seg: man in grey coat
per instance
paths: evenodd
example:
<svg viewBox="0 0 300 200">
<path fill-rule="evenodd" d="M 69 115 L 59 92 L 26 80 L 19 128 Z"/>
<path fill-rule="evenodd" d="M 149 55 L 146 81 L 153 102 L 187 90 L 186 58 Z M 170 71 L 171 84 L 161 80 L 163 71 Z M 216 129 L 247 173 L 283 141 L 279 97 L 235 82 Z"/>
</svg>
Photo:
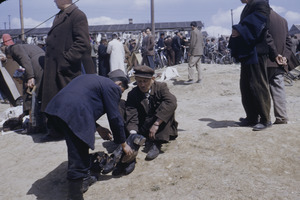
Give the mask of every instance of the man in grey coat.
<svg viewBox="0 0 300 200">
<path fill-rule="evenodd" d="M 60 11 L 56 16 L 53 22 L 53 24 L 47 36 L 44 74 L 42 100 L 42 111 L 44 111 L 49 101 L 64 87 L 74 78 L 81 74 L 82 64 L 83 64 L 86 73 L 97 73 L 91 57 L 91 49 L 89 35 L 88 24 L 86 16 L 75 4 L 72 4 L 72 0 L 55 0 L 55 2 Z"/>
<path fill-rule="evenodd" d="M 197 25 L 198 24 L 194 21 L 190 23 L 192 29 L 190 42 L 189 51 L 188 56 L 189 54 L 188 73 L 188 78 L 189 80 L 184 83 L 189 84 L 194 83 L 194 67 L 195 67 L 198 73 L 198 80 L 195 82 L 200 83 L 201 81 L 201 71 L 200 66 L 201 62 L 201 58 L 203 54 L 204 44 L 202 33 L 198 30 Z"/>
</svg>

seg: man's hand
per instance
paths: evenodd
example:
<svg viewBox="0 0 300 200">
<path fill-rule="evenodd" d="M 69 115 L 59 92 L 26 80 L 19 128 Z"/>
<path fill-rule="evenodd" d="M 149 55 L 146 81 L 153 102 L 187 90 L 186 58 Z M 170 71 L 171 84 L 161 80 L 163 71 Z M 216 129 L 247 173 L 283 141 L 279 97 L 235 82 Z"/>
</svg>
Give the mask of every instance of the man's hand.
<svg viewBox="0 0 300 200">
<path fill-rule="evenodd" d="M 121 144 L 123 150 L 125 154 L 129 156 L 133 154 L 133 151 L 129 145 L 125 142 Z"/>
<path fill-rule="evenodd" d="M 240 36 L 240 34 L 237 30 L 233 29 L 232 30 L 232 34 L 231 35 L 233 38 L 236 37 Z"/>
<path fill-rule="evenodd" d="M 285 65 L 283 66 L 287 65 L 287 61 L 286 57 L 284 57 L 281 55 L 279 53 L 275 59 L 275 61 L 276 61 L 278 65 Z"/>
<path fill-rule="evenodd" d="M 159 128 L 159 126 L 154 124 L 153 124 L 151 128 L 150 127 L 149 136 L 150 141 L 151 140 L 155 140 L 155 135 Z"/>
<path fill-rule="evenodd" d="M 31 79 L 28 79 L 27 83 L 27 87 L 32 88 L 35 86 L 35 82 L 34 78 L 29 78 Z"/>
<path fill-rule="evenodd" d="M 98 126 L 97 129 L 98 134 L 100 135 L 102 139 L 106 140 L 110 140 L 111 142 L 112 138 L 112 135 L 109 129 L 105 128 L 101 126 Z"/>
</svg>

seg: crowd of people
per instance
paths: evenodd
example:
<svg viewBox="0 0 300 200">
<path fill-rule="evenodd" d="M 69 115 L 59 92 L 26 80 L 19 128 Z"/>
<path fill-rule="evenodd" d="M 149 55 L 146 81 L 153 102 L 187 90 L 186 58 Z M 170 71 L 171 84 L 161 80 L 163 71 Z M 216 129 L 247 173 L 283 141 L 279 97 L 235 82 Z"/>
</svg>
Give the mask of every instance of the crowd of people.
<svg viewBox="0 0 300 200">
<path fill-rule="evenodd" d="M 111 172 L 115 175 L 128 174 L 134 170 L 139 147 L 145 144 L 148 150 L 145 160 L 153 160 L 159 156 L 161 145 L 177 138 L 178 123 L 175 119 L 175 112 L 177 105 L 177 99 L 169 90 L 167 84 L 155 80 L 156 58 L 156 51 L 160 51 L 167 59 L 167 65 L 172 66 L 188 61 L 188 78 L 185 84 L 201 83 L 202 78 L 201 65 L 207 59 L 216 62 L 217 54 L 233 56 L 237 62 L 241 63 L 240 87 L 242 96 L 242 103 L 247 117 L 240 119 L 239 126 L 253 126 L 254 131 L 264 130 L 272 125 L 270 118 L 271 98 L 274 103 L 275 124 L 284 124 L 288 122 L 285 99 L 284 74 L 299 64 L 292 49 L 293 43 L 288 33 L 286 20 L 273 11 L 266 0 L 242 0 L 246 5 L 241 15 L 241 22 L 234 26 L 230 37 L 220 37 L 217 42 L 214 38 L 204 38 L 195 21 L 191 22 L 191 33 L 189 39 L 185 38 L 181 30 L 176 31 L 173 37 L 161 33 L 157 43 L 155 36 L 151 34 L 151 27 L 141 31 L 142 36 L 139 40 L 131 39 L 123 42 L 117 33 L 113 33 L 111 41 L 103 36 L 99 44 L 89 33 L 86 15 L 70 0 L 56 0 L 55 2 L 60 11 L 55 18 L 46 40 L 46 45 L 41 47 L 31 44 L 15 44 L 7 33 L 2 36 L 3 43 L 1 60 L 4 64 L 7 59 L 12 59 L 22 66 L 21 76 L 16 77 L 23 81 L 24 86 L 23 101 L 23 113 L 19 118 L 29 114 L 34 111 L 40 113 L 39 120 L 35 121 L 31 116 L 26 132 L 28 134 L 44 132 L 43 142 L 65 139 L 68 151 L 68 161 L 69 199 L 83 199 L 83 194 L 97 179 L 92 175 L 89 149 L 94 149 L 96 130 L 104 140 L 112 140 L 119 145 L 112 155 L 106 158 L 103 169 L 98 172 L 107 173 Z M 121 99 L 122 94 L 129 86 L 128 70 L 133 69 L 136 86 L 128 93 L 126 101 Z M 97 124 L 97 120 L 106 113 L 110 130 Z M 36 91 L 36 95 L 33 99 L 32 90 Z M 34 98 L 37 107 L 32 103 Z"/>
</svg>

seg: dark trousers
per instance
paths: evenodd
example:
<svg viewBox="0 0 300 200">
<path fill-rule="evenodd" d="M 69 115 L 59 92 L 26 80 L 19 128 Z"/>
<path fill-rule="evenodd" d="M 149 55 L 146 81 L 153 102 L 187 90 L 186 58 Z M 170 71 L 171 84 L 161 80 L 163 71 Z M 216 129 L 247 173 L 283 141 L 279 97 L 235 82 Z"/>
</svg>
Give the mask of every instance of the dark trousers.
<svg viewBox="0 0 300 200">
<path fill-rule="evenodd" d="M 154 58 L 152 55 L 143 55 L 143 63 L 153 69 L 155 69 Z"/>
<path fill-rule="evenodd" d="M 267 69 L 267 56 L 263 55 L 258 57 L 258 64 L 247 65 L 243 63 L 241 64 L 240 87 L 242 99 L 242 103 L 247 117 L 250 121 L 256 121 L 260 116 L 260 123 L 266 123 L 270 121 L 270 97 L 268 80 Z"/>
<path fill-rule="evenodd" d="M 53 116 L 49 116 L 48 120 L 57 132 L 65 135 L 66 145 L 67 143 L 68 155 L 68 168 L 67 177 L 69 180 L 73 180 L 80 179 L 87 177 L 90 168 L 90 164 L 89 149 L 88 145 L 78 138 L 68 126 L 64 121 L 57 117 Z"/>
</svg>

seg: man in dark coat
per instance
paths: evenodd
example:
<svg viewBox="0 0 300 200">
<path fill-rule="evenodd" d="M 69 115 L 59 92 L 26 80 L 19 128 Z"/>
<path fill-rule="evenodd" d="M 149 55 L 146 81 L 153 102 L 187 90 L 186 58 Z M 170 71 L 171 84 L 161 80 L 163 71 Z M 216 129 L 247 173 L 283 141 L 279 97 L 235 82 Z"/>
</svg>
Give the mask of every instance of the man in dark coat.
<svg viewBox="0 0 300 200">
<path fill-rule="evenodd" d="M 270 100 L 268 79 L 267 70 L 267 58 L 269 49 L 267 43 L 267 31 L 269 27 L 269 18 L 270 8 L 266 0 L 241 0 L 241 2 L 246 4 L 241 14 L 241 18 L 239 24 L 233 26 L 233 28 L 229 46 L 232 50 L 232 55 L 241 62 L 241 68 L 240 87 L 242 98 L 242 103 L 246 114 L 246 118 L 241 118 L 240 126 L 254 126 L 253 131 L 259 131 L 271 126 L 270 117 Z"/>
<path fill-rule="evenodd" d="M 89 171 L 90 165 L 89 148 L 94 149 L 96 126 L 96 122 L 102 115 L 106 114 L 109 122 L 110 128 L 113 134 L 114 142 L 122 145 L 123 151 L 128 155 L 132 154 L 131 148 L 127 145 L 123 118 L 119 111 L 119 104 L 122 93 L 128 86 L 128 80 L 125 74 L 121 71 L 116 69 L 115 73 L 110 75 L 111 79 L 95 74 L 87 74 L 79 76 L 74 79 L 53 98 L 46 107 L 45 112 L 47 114 L 49 121 L 56 131 L 65 136 L 66 142 L 68 149 L 68 169 L 67 178 L 69 179 L 71 196 L 76 199 L 73 195 L 82 197 L 82 192 L 86 191 L 90 185 L 96 181 L 94 177 L 90 176 Z M 106 138 L 101 135 L 104 139 Z"/>
<path fill-rule="evenodd" d="M 53 22 L 53 24 L 47 36 L 44 74 L 42 100 L 42 112 L 45 109 L 49 101 L 64 87 L 74 78 L 81 74 L 82 62 L 86 73 L 96 73 L 91 56 L 91 49 L 89 37 L 88 24 L 86 16 L 75 4 L 72 4 L 72 0 L 56 0 L 55 2 L 60 11 L 56 16 Z"/>
<path fill-rule="evenodd" d="M 177 128 L 178 124 L 175 119 L 175 112 L 177 105 L 177 101 L 175 96 L 171 94 L 165 82 L 164 83 L 156 82 L 153 76 L 154 70 L 146 66 L 139 66 L 135 68 L 135 78 L 138 86 L 134 88 L 128 94 L 126 105 L 127 129 L 130 134 L 138 133 L 146 137 L 150 147 L 145 160 L 152 160 L 159 155 L 161 144 L 167 142 L 171 139 L 175 139 L 177 136 Z"/>
<path fill-rule="evenodd" d="M 180 42 L 181 35 L 179 31 L 177 31 L 176 30 L 175 35 L 172 39 L 172 46 L 173 50 L 175 53 L 175 65 L 180 64 L 182 55 L 181 46 L 181 40 Z"/>
<path fill-rule="evenodd" d="M 107 77 L 109 72 L 110 72 L 110 62 L 109 64 L 110 58 L 110 54 L 107 53 L 107 47 L 108 43 L 106 38 L 101 38 L 100 45 L 98 47 L 98 73 L 99 75 Z"/>
<path fill-rule="evenodd" d="M 292 44 L 291 39 L 288 33 L 288 25 L 286 20 L 274 11 L 271 8 L 270 15 L 270 24 L 268 42 L 270 49 L 269 57 L 268 62 L 268 73 L 270 88 L 271 96 L 273 100 L 275 119 L 276 117 L 274 124 L 283 124 L 287 123 L 288 119 L 286 105 L 286 99 L 284 77 L 284 72 L 288 71 L 287 62 L 287 58 L 290 58 L 292 51 Z"/>
</svg>

